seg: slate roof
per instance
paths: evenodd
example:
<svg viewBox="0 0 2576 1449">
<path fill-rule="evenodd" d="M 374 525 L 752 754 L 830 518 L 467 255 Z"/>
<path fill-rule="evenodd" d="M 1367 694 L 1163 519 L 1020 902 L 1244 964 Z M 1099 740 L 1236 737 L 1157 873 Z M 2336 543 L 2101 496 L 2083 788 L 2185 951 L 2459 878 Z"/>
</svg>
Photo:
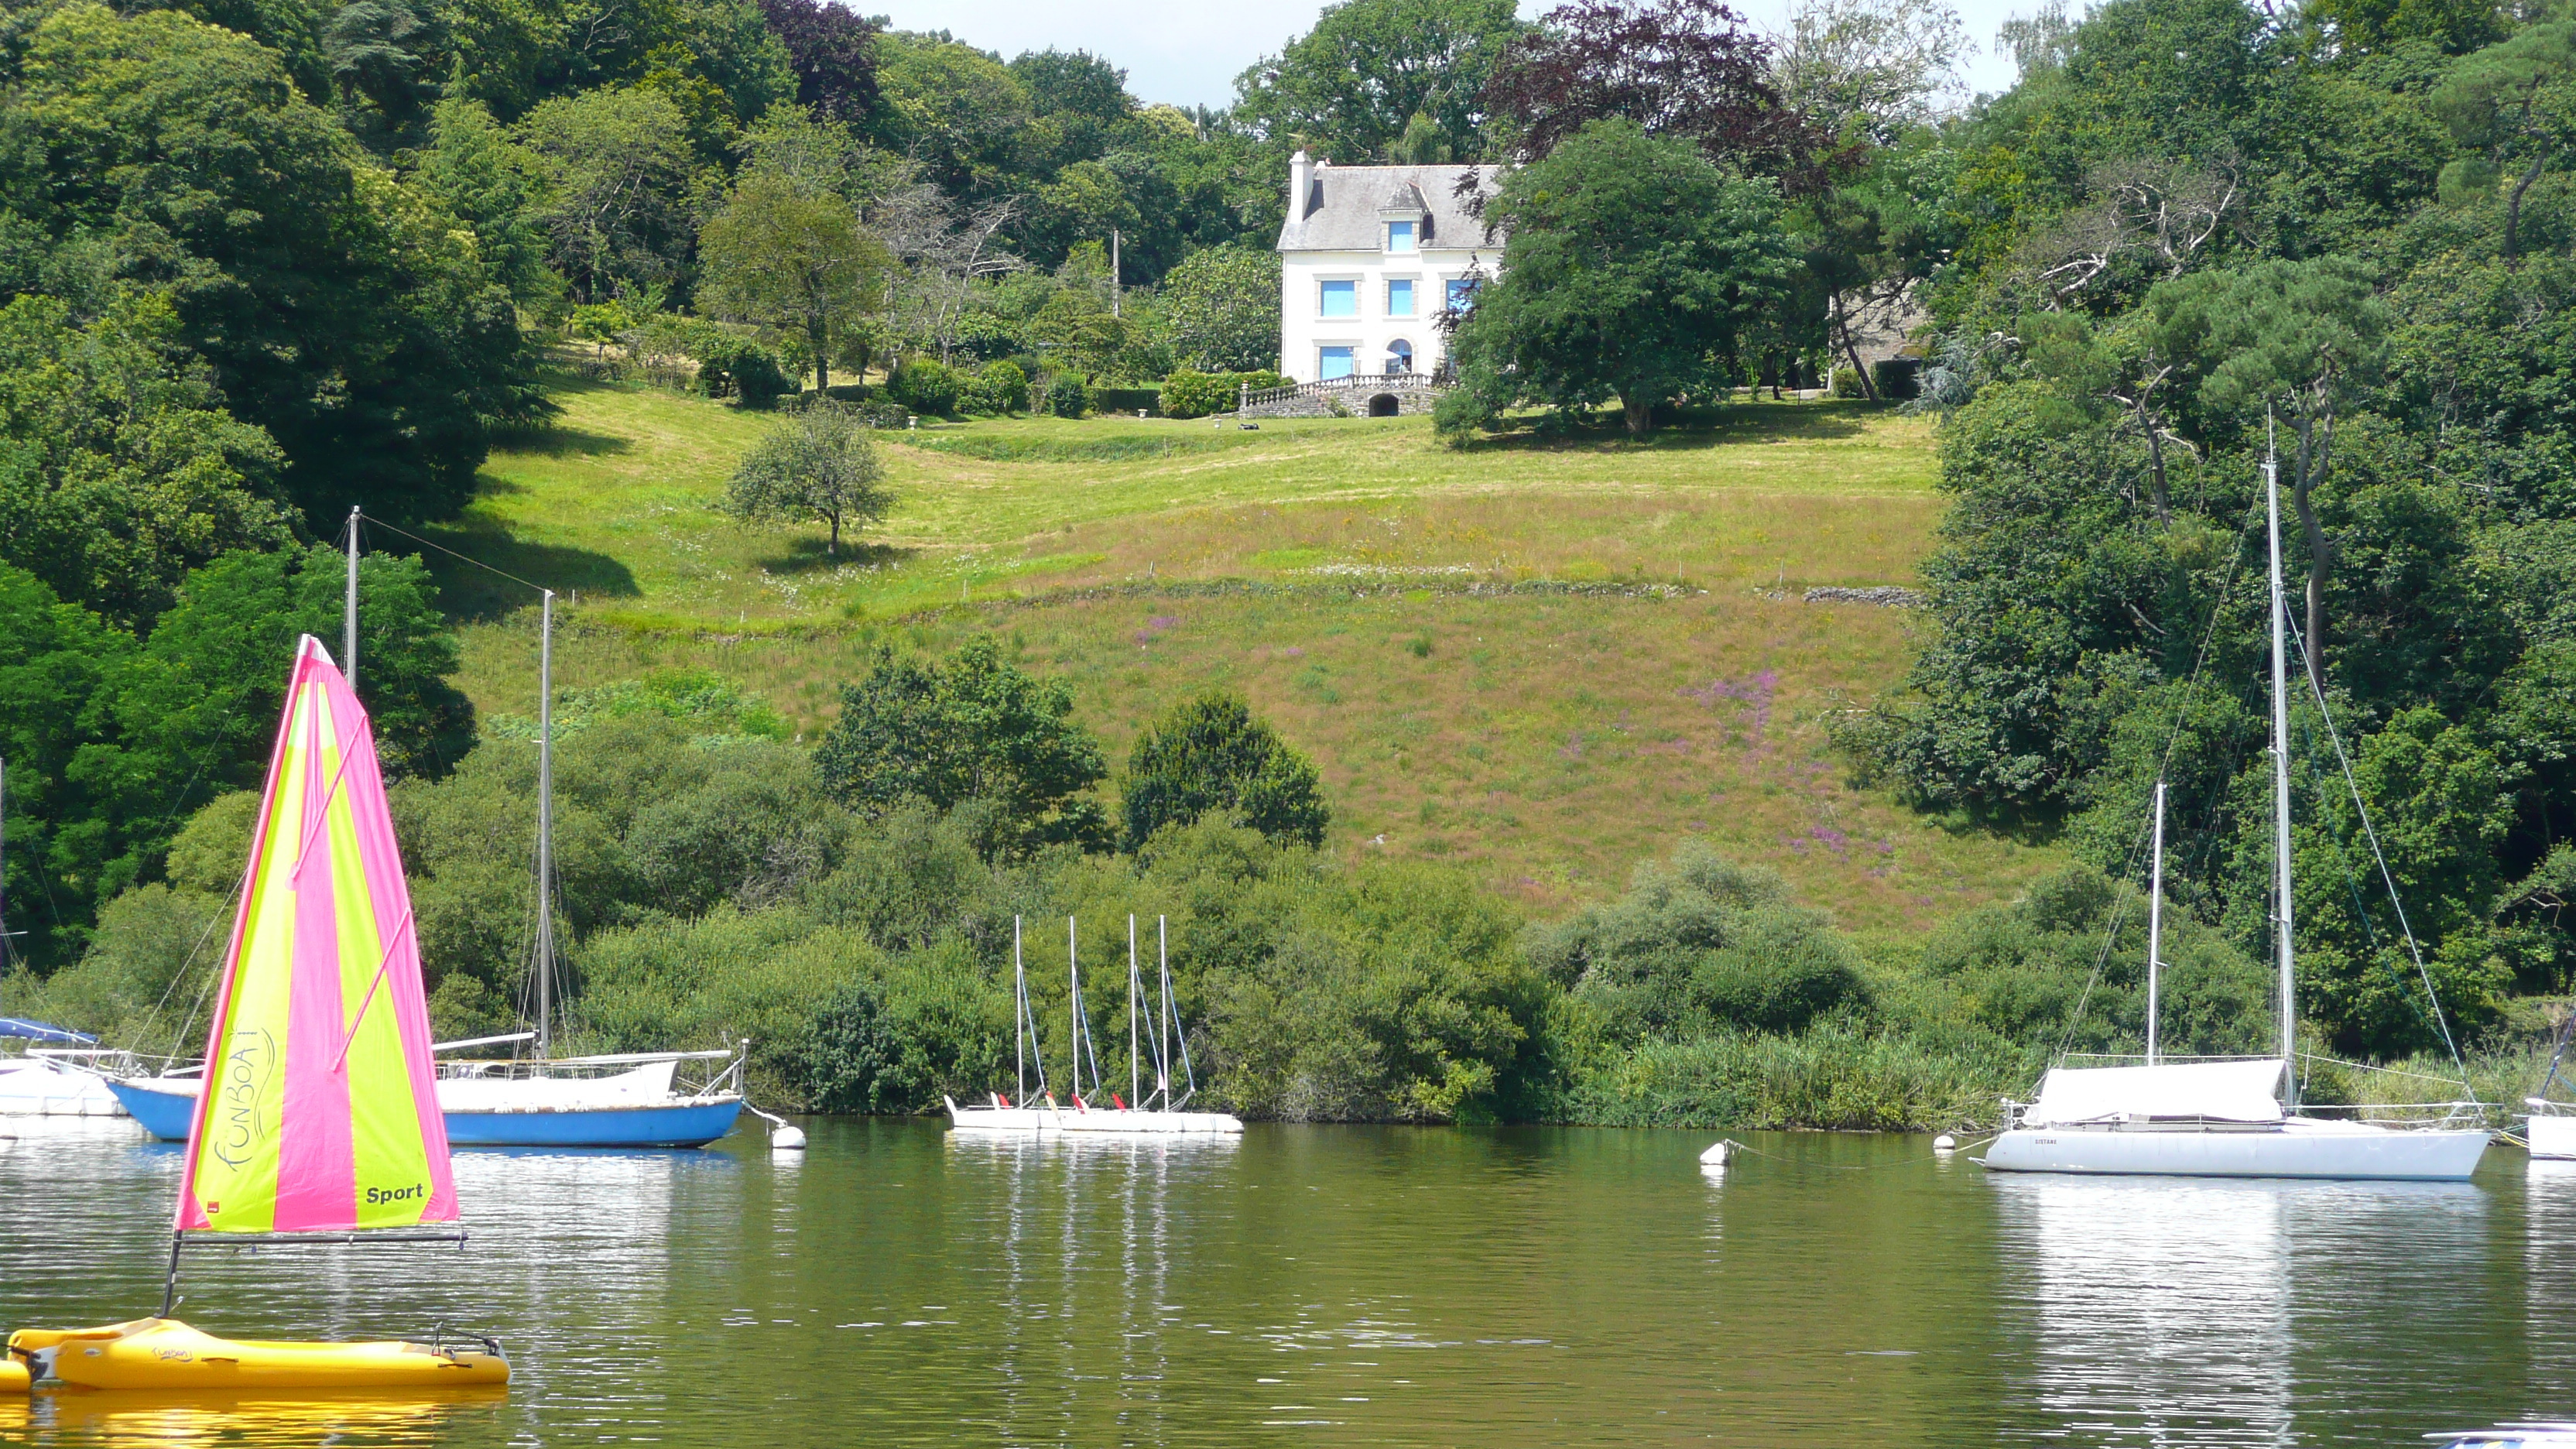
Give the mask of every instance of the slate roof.
<svg viewBox="0 0 2576 1449">
<path fill-rule="evenodd" d="M 1476 173 L 1480 190 L 1492 194 L 1498 166 L 1429 165 L 1425 166 L 1320 166 L 1314 169 L 1303 214 L 1293 205 L 1277 241 L 1278 251 L 1381 251 L 1384 211 L 1397 208 L 1427 213 L 1430 222 L 1419 242 L 1425 248 L 1500 247 L 1499 237 L 1488 242 L 1482 222 L 1470 216 L 1454 191 L 1461 173 Z"/>
</svg>

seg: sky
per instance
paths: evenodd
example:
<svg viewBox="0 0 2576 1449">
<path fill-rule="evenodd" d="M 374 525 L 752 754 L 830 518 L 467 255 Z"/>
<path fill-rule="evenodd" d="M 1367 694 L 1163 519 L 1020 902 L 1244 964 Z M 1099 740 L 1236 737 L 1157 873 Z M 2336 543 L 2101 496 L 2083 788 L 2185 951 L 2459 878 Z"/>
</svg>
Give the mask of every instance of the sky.
<svg viewBox="0 0 2576 1449">
<path fill-rule="evenodd" d="M 1080 0 L 859 0 L 853 9 L 888 16 L 897 29 L 946 29 L 963 41 L 1009 58 L 1027 50 L 1088 49 L 1129 71 L 1128 89 L 1143 102 L 1217 106 L 1231 101 L 1235 76 L 1310 27 L 1323 5 L 1317 0 L 1271 0 L 1253 5 L 1242 0 Z M 1970 90 L 2001 91 L 2014 79 L 2010 57 L 1993 43 L 2001 22 L 2037 8 L 2033 0 L 1953 0 L 1978 51 L 1963 68 Z M 1771 29 L 1785 25 L 1790 0 L 1736 0 L 1736 7 L 1756 28 Z M 1522 13 L 1532 17 L 1550 6 L 1523 1 Z"/>
</svg>

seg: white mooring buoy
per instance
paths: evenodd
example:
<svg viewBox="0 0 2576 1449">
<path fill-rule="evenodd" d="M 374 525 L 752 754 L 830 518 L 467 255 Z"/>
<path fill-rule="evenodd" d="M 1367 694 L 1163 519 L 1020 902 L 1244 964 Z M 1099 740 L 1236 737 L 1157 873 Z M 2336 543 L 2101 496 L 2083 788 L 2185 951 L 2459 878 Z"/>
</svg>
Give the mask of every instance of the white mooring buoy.
<svg viewBox="0 0 2576 1449">
<path fill-rule="evenodd" d="M 1732 1155 L 1734 1144 L 1728 1140 L 1720 1140 L 1702 1153 L 1699 1160 L 1703 1165 L 1721 1167 L 1728 1163 Z"/>
<path fill-rule="evenodd" d="M 1945 1132 L 1936 1136 L 1933 1145 L 1936 1151 L 1943 1152 L 1948 1152 L 1956 1149 L 1958 1145 L 1957 1139 L 1950 1133 Z"/>
<path fill-rule="evenodd" d="M 770 1144 L 774 1150 L 803 1150 L 807 1144 L 806 1134 L 802 1129 L 792 1125 L 781 1125 L 774 1128 L 770 1135 Z"/>
</svg>

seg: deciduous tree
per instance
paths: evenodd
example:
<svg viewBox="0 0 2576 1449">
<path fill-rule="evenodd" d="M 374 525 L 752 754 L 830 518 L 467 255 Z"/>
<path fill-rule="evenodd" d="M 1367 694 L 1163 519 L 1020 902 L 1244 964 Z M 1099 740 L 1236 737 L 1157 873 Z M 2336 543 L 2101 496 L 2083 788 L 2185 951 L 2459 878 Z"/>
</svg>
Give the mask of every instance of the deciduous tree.
<svg viewBox="0 0 2576 1449">
<path fill-rule="evenodd" d="M 867 425 L 852 411 L 820 397 L 779 423 L 743 456 L 721 506 L 739 521 L 812 517 L 828 524 L 827 555 L 837 555 L 842 529 L 881 520 L 893 499 Z"/>
<path fill-rule="evenodd" d="M 706 272 L 701 306 L 719 316 L 801 333 L 813 360 L 817 390 L 828 390 L 836 339 L 881 291 L 887 257 L 881 245 L 863 231 L 849 202 L 831 191 L 802 188 L 784 175 L 755 171 L 742 177 L 722 211 L 708 221 L 699 236 L 700 261 Z"/>
<path fill-rule="evenodd" d="M 1099 843 L 1106 825 L 1099 804 L 1086 794 L 1107 774 L 1097 742 L 1072 717 L 1071 695 L 1061 684 L 1034 680 L 1005 658 L 991 637 L 978 637 L 941 662 L 881 648 L 867 678 L 842 690 L 842 714 L 816 751 L 816 765 L 825 786 L 853 808 L 876 814 L 910 798 L 944 811 L 970 801 L 985 801 L 1000 812 L 1006 838 L 991 843 L 1010 852 L 1052 842 Z"/>
<path fill-rule="evenodd" d="M 1726 177 L 1685 138 L 1651 135 L 1633 119 L 1594 120 L 1539 160 L 1509 174 L 1487 215 L 1508 234 L 1500 278 L 1483 286 L 1454 343 L 1465 384 L 1494 407 L 1525 399 L 1573 409 L 1617 397 L 1632 437 L 1651 429 L 1654 409 L 1721 376 L 1742 329 L 1782 289 L 1791 263 L 1778 223 L 1776 194 L 1769 183 Z"/>
</svg>

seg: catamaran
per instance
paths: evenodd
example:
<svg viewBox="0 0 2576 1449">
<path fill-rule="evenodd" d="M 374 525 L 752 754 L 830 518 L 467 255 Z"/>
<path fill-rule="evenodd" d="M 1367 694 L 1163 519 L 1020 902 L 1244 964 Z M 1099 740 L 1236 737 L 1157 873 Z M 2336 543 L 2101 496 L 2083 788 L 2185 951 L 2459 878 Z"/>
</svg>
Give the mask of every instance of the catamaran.
<svg viewBox="0 0 2576 1449">
<path fill-rule="evenodd" d="M 210 1390 L 435 1388 L 506 1383 L 509 1368 L 494 1340 L 348 1343 L 235 1342 L 216 1338 L 173 1319 L 183 1249 L 193 1244 L 463 1242 L 444 1124 L 434 1097 L 426 1000 L 410 903 L 367 717 L 321 644 L 308 636 L 299 645 L 205 1047 L 220 1087 L 194 1106 L 180 1177 L 164 1300 L 158 1315 L 93 1329 L 18 1331 L 10 1336 L 0 1386 L 23 1389 L 44 1378 L 89 1388 Z"/>
<path fill-rule="evenodd" d="M 944 1100 L 954 1129 L 972 1131 L 1055 1132 L 1072 1134 L 1217 1135 L 1242 1133 L 1243 1124 L 1231 1114 L 1184 1110 L 1196 1091 L 1194 1069 L 1173 994 L 1168 959 L 1168 921 L 1158 916 L 1158 991 L 1150 1043 L 1141 1028 L 1143 989 L 1134 915 L 1128 917 L 1131 1084 L 1126 1099 L 1106 1088 L 1081 991 L 1075 918 L 1068 916 L 1070 1107 L 1058 1103 L 1048 1083 L 1035 1012 L 1027 989 L 1019 919 L 1014 918 L 1015 1054 L 1018 1063 L 1017 1102 L 994 1092 L 987 1104 L 961 1105 L 952 1097 Z M 1153 1046 L 1154 1089 L 1143 1089 L 1144 1045 Z M 1185 1086 L 1176 1097 L 1170 1068 L 1176 1048 Z M 1083 1091 L 1085 1060 L 1090 1066 L 1091 1091 Z M 1037 1096 L 1028 1091 L 1032 1064 L 1037 1076 Z"/>
<path fill-rule="evenodd" d="M 2288 613 L 2283 578 L 2276 464 L 2264 463 L 2269 545 L 2271 691 L 2279 1046 L 2277 1057 L 2241 1060 L 2172 1062 L 2161 1059 L 2156 1043 L 2164 790 L 2160 781 L 2155 795 L 2155 864 L 2151 881 L 2147 1055 L 2143 1066 L 2052 1069 L 2044 1076 L 2035 1102 L 2007 1104 L 2007 1128 L 1994 1139 L 1981 1163 L 1991 1171 L 2347 1179 L 2466 1180 L 2490 1141 L 2487 1128 L 2328 1119 L 2296 1112 L 2297 1061 L 2286 640 Z"/>
</svg>

